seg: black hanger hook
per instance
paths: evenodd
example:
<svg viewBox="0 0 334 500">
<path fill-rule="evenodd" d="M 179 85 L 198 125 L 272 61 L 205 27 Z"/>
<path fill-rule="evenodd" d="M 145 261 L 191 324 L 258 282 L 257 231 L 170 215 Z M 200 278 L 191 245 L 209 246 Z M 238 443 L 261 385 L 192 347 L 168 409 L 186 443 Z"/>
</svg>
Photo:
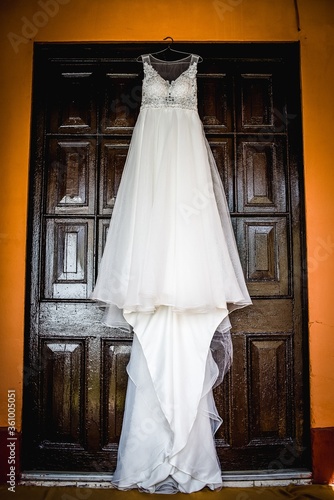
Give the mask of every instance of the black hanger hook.
<svg viewBox="0 0 334 500">
<path fill-rule="evenodd" d="M 168 36 L 163 39 L 164 41 L 168 39 L 171 39 L 173 41 L 170 43 L 174 43 L 174 39 L 172 37 Z"/>
</svg>

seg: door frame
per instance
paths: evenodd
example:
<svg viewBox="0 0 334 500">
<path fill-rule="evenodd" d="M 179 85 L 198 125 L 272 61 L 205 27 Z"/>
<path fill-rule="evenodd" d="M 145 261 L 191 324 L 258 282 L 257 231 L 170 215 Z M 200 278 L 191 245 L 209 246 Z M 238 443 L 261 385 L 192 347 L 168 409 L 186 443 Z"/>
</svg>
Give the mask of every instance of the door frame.
<svg viewBox="0 0 334 500">
<path fill-rule="evenodd" d="M 238 59 L 248 57 L 250 61 L 279 59 L 284 57 L 287 61 L 291 61 L 291 79 L 293 86 L 290 98 L 295 100 L 294 105 L 300 110 L 297 119 L 291 121 L 291 126 L 289 132 L 289 145 L 290 163 L 294 162 L 294 170 L 299 172 L 299 180 L 291 178 L 290 182 L 298 182 L 300 190 L 300 231 L 302 258 L 302 309 L 304 313 L 302 318 L 303 344 L 302 348 L 303 358 L 304 381 L 303 394 L 306 402 L 310 401 L 309 380 L 308 320 L 305 218 L 305 213 L 302 136 L 300 82 L 300 51 L 298 42 L 277 42 L 273 43 L 259 42 L 254 43 L 244 42 L 237 43 L 223 42 L 193 42 L 175 44 L 176 48 L 184 51 L 201 53 L 204 57 L 214 48 L 215 52 L 220 48 L 223 55 L 228 46 L 228 53 L 233 55 L 220 57 L 222 61 L 238 63 Z M 25 436 L 29 431 L 29 408 L 32 403 L 30 394 L 27 388 L 28 383 L 35 380 L 41 368 L 30 360 L 30 351 L 37 339 L 36 330 L 36 311 L 34 307 L 38 302 L 39 291 L 34 284 L 38 282 L 37 275 L 33 276 L 32 272 L 38 273 L 42 270 L 34 264 L 35 260 L 40 258 L 35 249 L 35 243 L 40 236 L 41 224 L 35 217 L 39 212 L 45 187 L 42 181 L 42 158 L 43 150 L 39 147 L 38 138 L 45 125 L 43 122 L 38 122 L 38 126 L 31 130 L 31 148 L 29 188 L 29 193 L 33 192 L 39 194 L 33 198 L 29 196 L 27 243 L 26 298 L 24 364 L 23 447 L 29 446 Z M 138 54 L 157 51 L 166 46 L 165 42 L 161 43 L 142 43 L 108 42 L 104 43 L 34 43 L 34 78 L 32 106 L 32 118 L 31 123 L 35 125 L 38 112 L 36 105 L 39 93 L 37 73 L 40 69 L 40 64 L 47 52 L 50 57 L 73 57 L 73 61 L 81 61 L 86 57 L 91 57 L 92 52 L 98 49 L 100 59 L 133 57 L 134 53 Z M 304 405 L 304 435 L 308 442 L 308 449 L 310 449 L 310 419 L 309 404 Z M 32 225 L 38 230 L 33 233 Z M 297 60 L 299 65 L 292 66 Z M 307 464 L 310 468 L 310 456 Z"/>
</svg>

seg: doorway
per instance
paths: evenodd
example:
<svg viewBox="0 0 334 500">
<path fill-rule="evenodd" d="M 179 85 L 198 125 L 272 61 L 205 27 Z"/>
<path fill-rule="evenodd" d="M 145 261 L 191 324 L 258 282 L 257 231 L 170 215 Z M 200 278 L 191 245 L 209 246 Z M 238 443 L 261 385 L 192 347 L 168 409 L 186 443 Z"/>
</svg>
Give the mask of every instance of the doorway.
<svg viewBox="0 0 334 500">
<path fill-rule="evenodd" d="M 102 311 L 88 299 L 96 276 L 133 129 L 140 109 L 142 69 L 136 59 L 139 54 L 157 51 L 162 45 L 141 43 L 51 44 L 35 44 L 29 210 L 23 429 L 23 470 L 109 472 L 115 468 L 127 383 L 126 367 L 130 354 L 132 337 L 120 330 L 107 328 L 101 323 Z M 308 356 L 301 119 L 299 63 L 299 45 L 295 43 L 193 43 L 176 44 L 179 49 L 203 56 L 198 75 L 198 106 L 201 119 L 224 185 L 246 280 L 254 305 L 231 315 L 234 352 L 234 364 L 224 383 L 215 390 L 215 400 L 223 422 L 215 438 L 218 455 L 224 471 L 306 469 L 310 463 L 309 427 Z"/>
</svg>

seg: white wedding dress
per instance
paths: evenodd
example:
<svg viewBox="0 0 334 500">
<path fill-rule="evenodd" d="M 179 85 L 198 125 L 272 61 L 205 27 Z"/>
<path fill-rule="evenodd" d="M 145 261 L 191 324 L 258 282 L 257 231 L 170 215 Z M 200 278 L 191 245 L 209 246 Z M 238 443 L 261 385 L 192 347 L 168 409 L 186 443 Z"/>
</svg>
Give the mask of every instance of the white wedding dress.
<svg viewBox="0 0 334 500">
<path fill-rule="evenodd" d="M 229 314 L 232 310 L 251 304 L 239 259 L 223 187 L 197 111 L 197 86 L 196 79 L 198 56 L 192 55 L 173 62 L 162 61 L 151 55 L 144 55 L 144 73 L 141 108 L 134 130 L 114 210 L 97 281 L 92 298 L 107 305 L 105 320 L 108 325 L 133 329 L 134 335 L 131 356 L 127 370 L 129 375 L 125 410 L 116 469 L 112 483 L 120 489 L 138 488 L 147 492 L 173 493 L 177 491 L 188 493 L 207 487 L 214 489 L 222 487 L 221 471 L 214 444 L 214 434 L 221 422 L 213 398 L 212 387 L 221 382 L 231 363 L 232 355 Z"/>
</svg>

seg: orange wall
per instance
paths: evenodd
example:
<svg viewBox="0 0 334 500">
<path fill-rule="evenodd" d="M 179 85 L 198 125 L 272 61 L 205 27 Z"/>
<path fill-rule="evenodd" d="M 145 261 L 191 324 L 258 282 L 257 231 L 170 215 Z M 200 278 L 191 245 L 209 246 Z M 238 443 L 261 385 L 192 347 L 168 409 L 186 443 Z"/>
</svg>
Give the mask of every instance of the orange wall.
<svg viewBox="0 0 334 500">
<path fill-rule="evenodd" d="M 312 427 L 334 427 L 334 400 L 332 396 L 334 381 L 334 311 L 332 285 L 334 273 L 334 175 L 332 146 L 334 97 L 333 91 L 334 71 L 334 2 L 330 0 L 299 0 L 301 32 L 297 30 L 294 0 L 28 0 L 2 0 L 0 10 L 0 149 L 1 153 L 0 170 L 1 225 L 0 230 L 0 316 L 1 320 L 0 349 L 0 426 L 6 426 L 6 395 L 8 389 L 17 389 L 17 429 L 21 428 L 21 402 L 23 386 L 23 345 L 25 254 L 29 152 L 33 41 L 144 41 L 161 40 L 166 36 L 171 36 L 177 41 L 301 41 L 301 50 L 303 122 L 305 167 L 307 240 L 309 267 L 309 291 L 311 406 Z M 30 35 L 25 31 L 26 19 L 34 22 L 35 28 L 31 28 Z M 40 15 L 43 6 L 49 5 L 49 14 Z"/>
</svg>

